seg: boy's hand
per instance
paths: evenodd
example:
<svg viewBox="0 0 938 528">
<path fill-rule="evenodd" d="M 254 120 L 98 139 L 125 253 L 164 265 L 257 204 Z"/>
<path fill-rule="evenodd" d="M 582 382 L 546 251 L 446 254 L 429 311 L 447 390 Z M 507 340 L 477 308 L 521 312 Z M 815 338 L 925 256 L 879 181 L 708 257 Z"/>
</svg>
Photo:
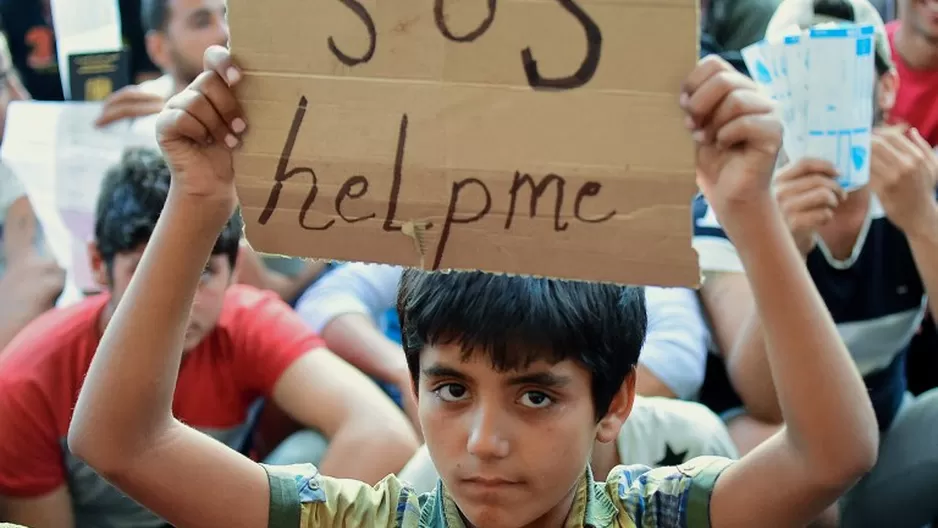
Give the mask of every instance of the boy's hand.
<svg viewBox="0 0 938 528">
<path fill-rule="evenodd" d="M 770 184 L 782 137 L 781 123 L 775 115 L 772 101 L 760 92 L 756 84 L 719 57 L 711 55 L 700 60 L 685 82 L 680 104 L 686 113 L 686 122 L 697 144 L 697 183 L 727 230 L 745 221 L 739 214 L 746 210 L 771 204 Z"/>
<path fill-rule="evenodd" d="M 232 150 L 241 144 L 240 137 L 247 127 L 241 108 L 232 88 L 241 78 L 241 73 L 234 65 L 227 49 L 214 45 L 205 51 L 204 58 L 204 71 L 183 91 L 169 100 L 157 122 L 157 138 L 172 173 L 172 188 L 176 194 L 196 202 L 210 214 L 216 215 L 220 225 L 227 221 L 237 204 L 232 167 Z"/>
<path fill-rule="evenodd" d="M 788 166 L 779 171 L 773 183 L 777 202 L 802 256 L 806 256 L 815 246 L 815 231 L 833 218 L 834 210 L 846 197 L 846 193 L 836 181 L 837 173 L 835 168 L 827 161 L 805 158 L 796 163 Z"/>
<path fill-rule="evenodd" d="M 914 235 L 916 229 L 932 229 L 938 219 L 938 207 L 935 200 L 935 188 L 938 175 L 938 161 L 932 149 L 915 128 L 906 129 L 895 127 L 876 130 L 873 135 L 871 155 L 870 187 L 879 199 L 889 220 L 908 236 Z"/>
</svg>

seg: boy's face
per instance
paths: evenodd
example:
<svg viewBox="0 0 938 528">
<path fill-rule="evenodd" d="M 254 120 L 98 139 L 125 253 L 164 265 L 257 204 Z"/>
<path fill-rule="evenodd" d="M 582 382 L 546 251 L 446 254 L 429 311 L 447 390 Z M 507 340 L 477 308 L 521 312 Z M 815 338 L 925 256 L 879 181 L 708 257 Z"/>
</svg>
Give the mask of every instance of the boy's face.
<svg viewBox="0 0 938 528">
<path fill-rule="evenodd" d="M 625 416 L 606 417 L 597 424 L 591 390 L 591 377 L 585 369 L 569 360 L 554 364 L 538 362 L 521 371 L 497 372 L 484 352 L 475 353 L 465 362 L 459 345 L 428 347 L 421 353 L 418 389 L 420 420 L 430 454 L 449 492 L 468 521 L 475 526 L 515 528 L 558 524 L 565 519 L 572 503 L 576 485 L 585 472 L 594 440 L 613 440 Z"/>
<path fill-rule="evenodd" d="M 196 346 L 214 329 L 223 307 L 225 292 L 230 284 L 232 276 L 231 266 L 227 255 L 213 255 L 209 260 L 202 275 L 199 287 L 194 298 L 184 342 L 184 350 L 188 351 Z M 92 263 L 96 280 L 109 288 L 112 306 L 116 306 L 126 291 L 143 254 L 144 246 L 134 251 L 121 253 L 116 255 L 109 270 L 99 257 L 96 250 L 92 252 Z"/>
</svg>

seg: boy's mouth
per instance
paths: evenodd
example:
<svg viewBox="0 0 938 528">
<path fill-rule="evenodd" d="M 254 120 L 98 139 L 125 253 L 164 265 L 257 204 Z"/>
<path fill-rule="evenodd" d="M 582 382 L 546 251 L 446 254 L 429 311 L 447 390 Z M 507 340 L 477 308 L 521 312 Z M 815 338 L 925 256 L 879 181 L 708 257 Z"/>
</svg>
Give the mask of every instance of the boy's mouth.
<svg viewBox="0 0 938 528">
<path fill-rule="evenodd" d="M 520 485 L 521 481 L 512 480 L 499 477 L 489 477 L 475 476 L 462 479 L 462 483 L 467 486 L 482 489 L 500 489 Z"/>
</svg>

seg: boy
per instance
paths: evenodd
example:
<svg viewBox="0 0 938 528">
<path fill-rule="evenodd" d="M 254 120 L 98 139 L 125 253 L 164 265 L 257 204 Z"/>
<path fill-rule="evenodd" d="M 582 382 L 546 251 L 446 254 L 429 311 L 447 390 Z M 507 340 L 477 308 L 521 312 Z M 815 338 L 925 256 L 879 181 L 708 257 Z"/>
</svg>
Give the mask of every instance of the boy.
<svg viewBox="0 0 938 528">
<path fill-rule="evenodd" d="M 652 467 L 676 465 L 700 455 L 713 455 L 736 459 L 738 453 L 723 422 L 710 409 L 696 402 L 673 399 L 679 397 L 692 398 L 702 385 L 709 337 L 695 292 L 688 288 L 645 288 L 647 320 L 646 335 L 635 373 L 636 396 L 629 418 L 619 432 L 615 442 L 594 444 L 590 463 L 594 474 L 605 475 L 618 464 L 640 464 Z M 405 393 L 408 413 L 419 427 L 410 373 L 401 343 L 399 320 L 394 310 L 403 267 L 360 263 L 349 263 L 338 266 L 309 289 L 297 304 L 297 313 L 325 340 L 328 347 L 367 372 L 355 359 L 365 364 L 383 366 Z M 440 479 L 424 445 L 397 475 L 420 493 L 431 491 Z"/>
<path fill-rule="evenodd" d="M 793 526 L 809 522 L 875 463 L 877 436 L 875 419 L 861 380 L 799 258 L 772 197 L 769 186 L 781 139 L 781 128 L 771 105 L 754 84 L 720 58 L 704 58 L 686 79 L 680 102 L 697 145 L 698 181 L 737 245 L 749 273 L 771 347 L 771 361 L 788 427 L 764 447 L 735 463 L 719 458 L 700 458 L 675 468 L 618 467 L 601 484 L 586 470 L 593 441 L 612 442 L 629 413 L 635 392 L 633 371 L 646 329 L 642 290 L 608 285 L 494 275 L 477 272 L 431 273 L 408 271 L 402 282 L 398 301 L 409 368 L 414 377 L 423 432 L 441 481 L 433 493 L 420 498 L 392 475 L 374 487 L 323 477 L 314 467 L 265 468 L 206 439 L 172 418 L 171 403 L 189 306 L 201 269 L 218 232 L 237 204 L 230 153 L 247 127 L 231 87 L 242 77 L 225 49 L 213 48 L 206 52 L 206 70 L 184 93 L 170 101 L 160 118 L 159 139 L 174 172 L 173 190 L 136 277 L 102 343 L 81 393 L 69 435 L 70 447 L 131 496 L 182 527 L 287 528 L 329 526 L 465 527 L 656 526 L 708 527 Z"/>
</svg>

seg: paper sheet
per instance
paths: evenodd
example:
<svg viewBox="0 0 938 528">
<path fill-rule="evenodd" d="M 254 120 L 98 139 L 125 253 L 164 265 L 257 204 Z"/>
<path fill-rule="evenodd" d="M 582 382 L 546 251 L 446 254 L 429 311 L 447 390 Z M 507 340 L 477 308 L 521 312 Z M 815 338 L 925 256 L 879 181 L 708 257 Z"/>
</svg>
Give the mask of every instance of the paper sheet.
<svg viewBox="0 0 938 528">
<path fill-rule="evenodd" d="M 117 0 L 52 0 L 51 7 L 56 37 L 58 64 L 65 98 L 71 100 L 68 56 L 76 54 L 118 51 L 123 48 L 121 22 Z"/>
<path fill-rule="evenodd" d="M 157 147 L 153 137 L 134 134 L 128 121 L 120 122 L 103 129 L 96 129 L 93 124 L 101 109 L 101 103 L 14 102 L 7 109 L 5 136 L 0 152 L 3 161 L 22 182 L 46 237 L 50 249 L 60 266 L 68 271 L 70 284 L 81 290 L 97 289 L 91 275 L 86 244 L 93 239 L 94 211 L 101 183 L 108 169 L 118 162 L 125 148 L 133 146 Z"/>
<path fill-rule="evenodd" d="M 785 154 L 792 162 L 807 156 L 828 161 L 837 169 L 841 186 L 848 190 L 865 186 L 869 180 L 869 153 L 873 120 L 872 104 L 875 79 L 873 49 L 874 27 L 841 24 L 818 26 L 802 32 L 795 27 L 778 40 L 760 42 L 744 49 L 742 54 L 753 77 L 778 104 L 781 118 L 785 128 L 784 143 Z"/>
</svg>

